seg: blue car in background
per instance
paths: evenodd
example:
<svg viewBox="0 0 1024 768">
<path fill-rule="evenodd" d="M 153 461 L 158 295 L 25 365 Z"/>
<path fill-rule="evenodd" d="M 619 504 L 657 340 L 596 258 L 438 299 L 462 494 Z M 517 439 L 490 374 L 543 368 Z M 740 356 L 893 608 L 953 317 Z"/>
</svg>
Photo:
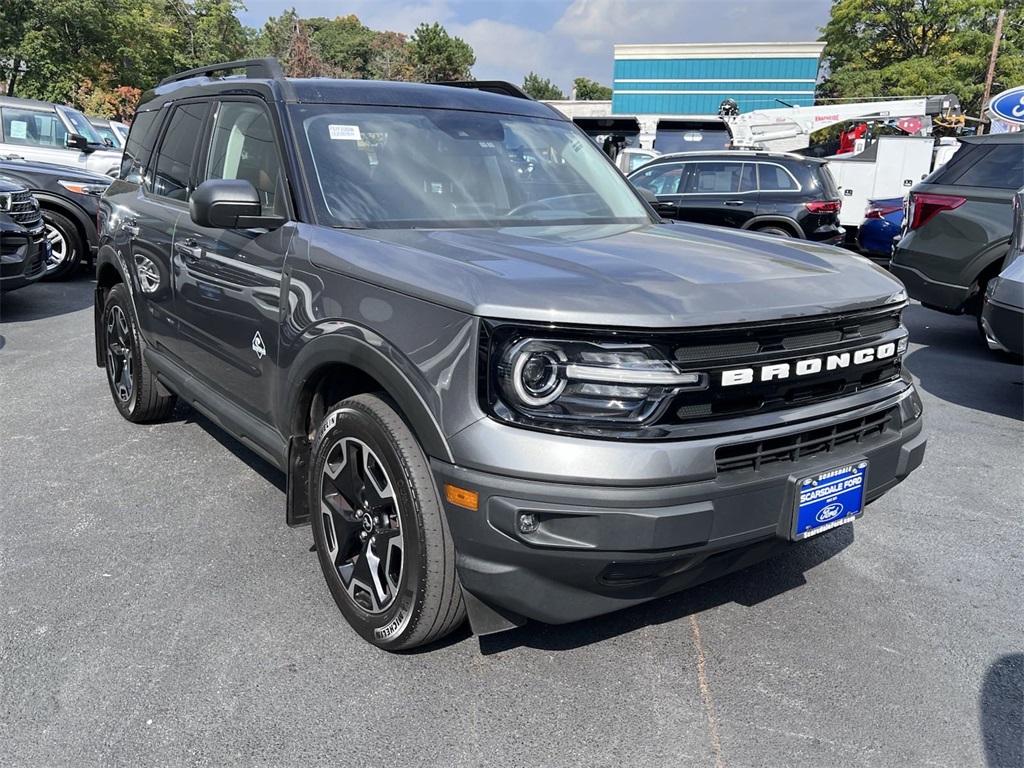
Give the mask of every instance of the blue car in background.
<svg viewBox="0 0 1024 768">
<path fill-rule="evenodd" d="M 865 213 L 865 219 L 858 229 L 857 244 L 860 251 L 877 263 L 887 266 L 892 253 L 893 240 L 900 232 L 904 216 L 903 198 L 889 198 L 870 201 Z"/>
</svg>

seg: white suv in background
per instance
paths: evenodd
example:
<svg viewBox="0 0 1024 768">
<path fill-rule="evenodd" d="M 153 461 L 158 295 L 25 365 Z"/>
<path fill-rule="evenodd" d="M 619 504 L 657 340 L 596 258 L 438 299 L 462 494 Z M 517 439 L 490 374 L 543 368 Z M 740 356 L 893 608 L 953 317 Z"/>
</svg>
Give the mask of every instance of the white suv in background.
<svg viewBox="0 0 1024 768">
<path fill-rule="evenodd" d="M 0 96 L 0 155 L 13 155 L 35 162 L 43 162 L 82 169 L 112 176 L 118 175 L 122 151 L 108 148 L 82 113 L 70 107 L 39 101 Z"/>
</svg>

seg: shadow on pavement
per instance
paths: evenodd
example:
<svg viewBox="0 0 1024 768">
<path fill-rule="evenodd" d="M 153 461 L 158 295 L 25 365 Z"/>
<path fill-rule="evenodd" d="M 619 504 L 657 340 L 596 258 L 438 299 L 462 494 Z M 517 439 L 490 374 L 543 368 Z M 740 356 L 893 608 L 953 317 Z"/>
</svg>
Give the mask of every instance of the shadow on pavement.
<svg viewBox="0 0 1024 768">
<path fill-rule="evenodd" d="M 1024 765 L 1024 654 L 1017 653 L 1002 656 L 987 669 L 979 698 L 979 713 L 987 767 L 992 768 L 1019 768 Z"/>
<path fill-rule="evenodd" d="M 82 268 L 73 276 L 60 282 L 40 282 L 0 295 L 0 322 L 5 323 L 25 322 L 74 312 L 93 306 L 95 277 L 91 269 Z"/>
<path fill-rule="evenodd" d="M 529 623 L 518 629 L 479 638 L 481 652 L 487 656 L 523 646 L 552 651 L 564 651 L 607 640 L 652 625 L 667 623 L 729 603 L 753 606 L 806 584 L 805 573 L 834 556 L 851 544 L 854 539 L 853 525 L 847 525 L 813 539 L 773 558 L 743 570 L 675 594 L 600 617 L 560 626 Z"/>
<path fill-rule="evenodd" d="M 921 389 L 950 403 L 1024 421 L 1024 388 L 1021 383 L 1024 372 L 1020 365 L 1007 362 L 983 346 L 973 318 L 950 316 L 913 304 L 904 312 L 904 321 L 909 330 L 912 345 L 922 345 L 905 357 L 905 367 L 919 379 Z"/>
</svg>

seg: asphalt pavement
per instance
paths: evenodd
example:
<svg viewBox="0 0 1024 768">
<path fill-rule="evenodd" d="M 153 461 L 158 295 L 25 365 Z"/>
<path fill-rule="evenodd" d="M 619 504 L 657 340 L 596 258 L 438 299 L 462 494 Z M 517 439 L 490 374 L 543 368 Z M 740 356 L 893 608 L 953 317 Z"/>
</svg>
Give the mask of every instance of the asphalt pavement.
<svg viewBox="0 0 1024 768">
<path fill-rule="evenodd" d="M 310 549 L 311 531 L 285 527 L 283 477 L 184 404 L 162 425 L 134 426 L 117 415 L 93 349 L 92 280 L 85 274 L 70 282 L 34 285 L 0 299 L 0 766 L 87 766 L 582 766 L 1024 766 L 1024 391 L 1021 368 L 982 349 L 972 322 L 912 306 L 906 314 L 912 343 L 905 365 L 920 382 L 930 440 L 923 468 L 868 509 L 862 520 L 815 539 L 788 555 L 667 599 L 578 624 L 558 627 L 536 625 L 481 639 L 463 629 L 437 647 L 398 656 L 378 651 L 358 638 L 337 612 Z"/>
</svg>

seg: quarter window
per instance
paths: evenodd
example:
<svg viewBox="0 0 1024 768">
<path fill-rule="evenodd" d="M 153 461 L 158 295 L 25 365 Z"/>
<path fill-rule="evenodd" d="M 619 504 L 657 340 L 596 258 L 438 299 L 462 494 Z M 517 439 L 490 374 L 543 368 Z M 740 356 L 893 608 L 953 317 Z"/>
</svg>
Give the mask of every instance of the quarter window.
<svg viewBox="0 0 1024 768">
<path fill-rule="evenodd" d="M 176 200 L 185 201 L 189 199 L 192 189 L 190 173 L 194 154 L 200 139 L 202 125 L 208 105 L 204 103 L 192 103 L 177 106 L 172 113 L 156 159 L 155 170 L 151 184 L 151 190 L 154 194 Z"/>
<path fill-rule="evenodd" d="M 762 191 L 798 191 L 800 187 L 790 173 L 782 167 L 774 164 L 763 163 L 758 165 L 759 183 L 759 189 Z"/>
<path fill-rule="evenodd" d="M 991 150 L 979 159 L 961 175 L 956 184 L 961 186 L 984 187 L 1003 189 L 1017 189 L 1024 185 L 1024 152 L 1020 143 L 994 145 Z"/>
</svg>

